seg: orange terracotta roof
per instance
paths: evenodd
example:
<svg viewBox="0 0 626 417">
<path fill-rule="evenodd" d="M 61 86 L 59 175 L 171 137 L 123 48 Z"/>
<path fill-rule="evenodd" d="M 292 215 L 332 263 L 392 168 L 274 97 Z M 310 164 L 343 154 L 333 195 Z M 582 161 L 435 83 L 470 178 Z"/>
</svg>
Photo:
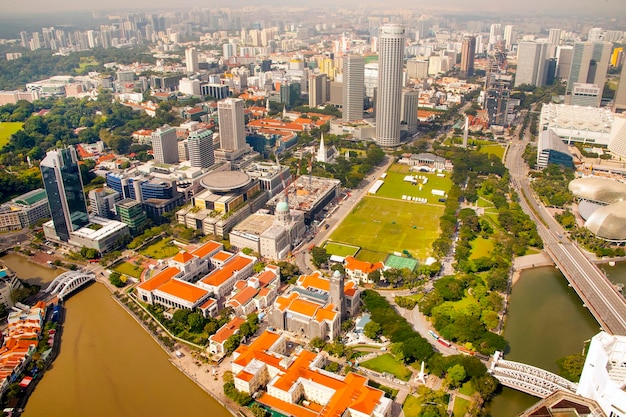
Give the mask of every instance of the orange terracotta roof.
<svg viewBox="0 0 626 417">
<path fill-rule="evenodd" d="M 225 341 L 236 332 L 245 321 L 244 319 L 239 317 L 234 317 L 231 321 L 227 323 L 219 329 L 216 333 L 212 335 L 209 339 L 213 342 L 221 344 Z"/>
<path fill-rule="evenodd" d="M 318 322 L 328 321 L 333 322 L 336 317 L 338 313 L 335 311 L 333 311 L 334 306 L 332 304 L 330 305 L 329 305 L 324 308 L 319 308 L 316 313 L 315 316 L 315 320 Z"/>
<path fill-rule="evenodd" d="M 241 371 L 240 373 L 236 375 L 237 378 L 242 380 L 248 382 L 254 377 L 254 375 L 246 371 Z"/>
<path fill-rule="evenodd" d="M 298 298 L 293 301 L 289 307 L 289 311 L 303 315 L 312 318 L 320 307 L 320 305 L 303 299 Z"/>
<path fill-rule="evenodd" d="M 229 303 L 237 304 L 241 306 L 246 304 L 255 297 L 258 292 L 256 288 L 248 286 L 239 292 L 234 296 L 230 298 Z"/>
<path fill-rule="evenodd" d="M 234 352 L 239 355 L 232 362 L 244 367 L 255 358 L 255 352 L 263 352 L 268 349 L 279 339 L 280 335 L 276 333 L 268 331 L 265 331 L 250 345 L 241 344 Z"/>
<path fill-rule="evenodd" d="M 258 275 L 258 279 L 261 286 L 264 287 L 268 285 L 278 277 L 276 271 L 271 270 L 267 270 Z"/>
<path fill-rule="evenodd" d="M 204 310 L 211 306 L 211 305 L 215 304 L 216 300 L 212 298 L 208 298 L 199 308 L 203 310 Z"/>
<path fill-rule="evenodd" d="M 297 292 L 293 292 L 286 296 L 282 296 L 278 297 L 275 303 L 276 307 L 282 311 L 286 311 L 284 310 L 290 305 L 293 300 L 299 296 Z"/>
<path fill-rule="evenodd" d="M 202 259 L 214 251 L 223 246 L 221 245 L 223 244 L 213 241 L 209 241 L 193 252 L 193 255 L 195 255 Z"/>
<path fill-rule="evenodd" d="M 369 273 L 383 268 L 384 266 L 382 262 L 372 263 L 364 261 L 358 260 L 352 256 L 347 256 L 345 259 L 346 265 L 345 263 L 345 268 L 349 270 L 358 270 L 364 273 L 370 274 Z"/>
<path fill-rule="evenodd" d="M 194 303 L 206 296 L 209 292 L 195 285 L 175 279 L 171 279 L 159 287 L 158 290 L 189 302 Z"/>
<path fill-rule="evenodd" d="M 324 291 L 328 292 L 330 288 L 330 281 L 322 276 L 319 271 L 315 271 L 310 275 L 301 275 L 298 279 L 296 284 L 304 288 L 315 288 Z"/>
<path fill-rule="evenodd" d="M 212 259 L 214 259 L 218 261 L 223 262 L 227 260 L 233 256 L 234 254 L 230 252 L 225 251 L 221 251 L 213 255 Z"/>
<path fill-rule="evenodd" d="M 353 297 L 356 293 L 356 289 L 354 288 L 348 288 L 344 289 L 344 294 L 350 297 Z"/>
<path fill-rule="evenodd" d="M 223 284 L 232 277 L 235 272 L 242 270 L 248 266 L 253 262 L 251 259 L 237 255 L 229 261 L 223 265 L 223 267 L 212 272 L 208 276 L 201 280 L 201 282 L 207 285 L 218 287 Z"/>
<path fill-rule="evenodd" d="M 167 268 L 150 279 L 142 283 L 138 287 L 141 289 L 148 291 L 152 291 L 158 288 L 165 283 L 170 280 L 180 272 L 179 268 L 173 267 L 169 267 Z"/>
<path fill-rule="evenodd" d="M 263 288 L 259 291 L 258 295 L 262 297 L 268 295 L 270 291 L 271 290 L 267 288 Z"/>
<path fill-rule="evenodd" d="M 172 258 L 172 260 L 181 263 L 186 263 L 194 258 L 194 256 L 188 252 L 184 251 L 181 251 Z"/>
</svg>

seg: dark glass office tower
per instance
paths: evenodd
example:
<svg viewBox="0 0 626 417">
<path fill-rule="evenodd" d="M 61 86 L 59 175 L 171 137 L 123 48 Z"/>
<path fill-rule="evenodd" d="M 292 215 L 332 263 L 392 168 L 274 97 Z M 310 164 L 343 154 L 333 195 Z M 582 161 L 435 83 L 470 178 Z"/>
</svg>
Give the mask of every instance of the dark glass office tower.
<svg viewBox="0 0 626 417">
<path fill-rule="evenodd" d="M 76 151 L 71 147 L 59 150 L 49 151 L 40 165 L 44 186 L 48 199 L 53 222 L 57 236 L 63 241 L 69 241 L 70 233 L 88 224 L 89 220 Z"/>
</svg>

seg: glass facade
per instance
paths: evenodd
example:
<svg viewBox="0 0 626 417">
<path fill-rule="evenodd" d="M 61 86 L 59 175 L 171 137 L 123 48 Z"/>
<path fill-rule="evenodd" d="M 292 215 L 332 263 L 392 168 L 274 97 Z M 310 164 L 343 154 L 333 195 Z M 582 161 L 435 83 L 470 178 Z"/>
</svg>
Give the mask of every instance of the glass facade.
<svg viewBox="0 0 626 417">
<path fill-rule="evenodd" d="M 70 233 L 88 224 L 89 220 L 76 152 L 73 147 L 49 152 L 40 165 L 45 190 L 47 194 L 55 230 L 61 240 L 68 241 Z"/>
</svg>

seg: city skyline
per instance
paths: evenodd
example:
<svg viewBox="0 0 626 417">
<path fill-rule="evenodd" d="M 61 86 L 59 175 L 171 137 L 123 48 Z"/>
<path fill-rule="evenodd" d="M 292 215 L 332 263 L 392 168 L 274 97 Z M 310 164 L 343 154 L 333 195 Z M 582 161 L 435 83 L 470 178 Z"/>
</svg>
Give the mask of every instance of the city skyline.
<svg viewBox="0 0 626 417">
<path fill-rule="evenodd" d="M 446 0 L 435 3 L 423 1 L 396 0 L 385 4 L 385 10 L 391 12 L 395 9 L 420 10 L 431 12 L 436 10 L 443 11 L 480 11 L 480 14 L 499 13 L 513 14 L 523 12 L 533 15 L 550 14 L 569 16 L 582 13 L 592 16 L 607 15 L 626 12 L 626 3 L 616 0 L 605 0 L 599 8 L 597 3 L 580 0 L 567 1 L 561 0 L 546 2 L 538 0 L 531 0 L 524 2 L 505 0 L 497 2 L 490 0 L 478 0 L 469 4 L 461 0 Z M 3 5 L 3 13 L 27 15 L 50 12 L 103 10 L 112 11 L 133 11 L 163 9 L 174 10 L 191 7 L 197 8 L 210 7 L 210 3 L 205 5 L 190 1 L 184 0 L 173 6 L 171 2 L 162 0 L 150 1 L 144 0 L 133 2 L 132 6 L 121 0 L 113 0 L 105 3 L 97 2 L 82 2 L 79 7 L 73 1 L 63 0 L 52 3 L 41 0 L 34 0 L 25 11 L 20 3 L 9 3 Z M 369 2 L 343 1 L 339 7 L 356 7 L 378 9 L 382 10 L 379 3 Z M 293 8 L 293 4 L 284 0 L 275 0 L 265 3 L 262 7 L 286 7 Z M 229 3 L 230 8 L 257 6 L 250 1 L 241 0 Z M 324 1 L 316 3 L 319 8 L 328 7 L 337 8 L 337 4 L 329 1 Z"/>
</svg>

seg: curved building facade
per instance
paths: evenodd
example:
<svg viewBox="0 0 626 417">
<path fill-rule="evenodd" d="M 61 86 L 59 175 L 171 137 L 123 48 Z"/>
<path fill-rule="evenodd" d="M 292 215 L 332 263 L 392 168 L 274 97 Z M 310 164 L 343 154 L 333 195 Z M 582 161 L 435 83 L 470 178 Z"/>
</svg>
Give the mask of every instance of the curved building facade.
<svg viewBox="0 0 626 417">
<path fill-rule="evenodd" d="M 394 147 L 400 144 L 401 105 L 402 91 L 402 77 L 404 62 L 405 29 L 403 25 L 391 24 L 382 26 L 379 30 L 379 69 L 376 102 L 376 142 L 382 147 Z"/>
<path fill-rule="evenodd" d="M 570 182 L 568 188 L 577 198 L 605 204 L 611 204 L 626 200 L 626 184 L 610 179 L 594 177 L 576 179 Z"/>
<path fill-rule="evenodd" d="M 585 227 L 599 238 L 615 242 L 626 242 L 626 184 L 606 178 L 589 177 L 572 180 L 568 187 L 574 196 L 582 200 L 579 205 L 579 214 L 586 219 Z"/>
<path fill-rule="evenodd" d="M 622 241 L 626 240 L 626 201 L 622 201 L 617 203 L 602 207 L 593 212 L 593 213 L 585 223 L 585 227 L 600 238 L 612 241 Z"/>
</svg>

